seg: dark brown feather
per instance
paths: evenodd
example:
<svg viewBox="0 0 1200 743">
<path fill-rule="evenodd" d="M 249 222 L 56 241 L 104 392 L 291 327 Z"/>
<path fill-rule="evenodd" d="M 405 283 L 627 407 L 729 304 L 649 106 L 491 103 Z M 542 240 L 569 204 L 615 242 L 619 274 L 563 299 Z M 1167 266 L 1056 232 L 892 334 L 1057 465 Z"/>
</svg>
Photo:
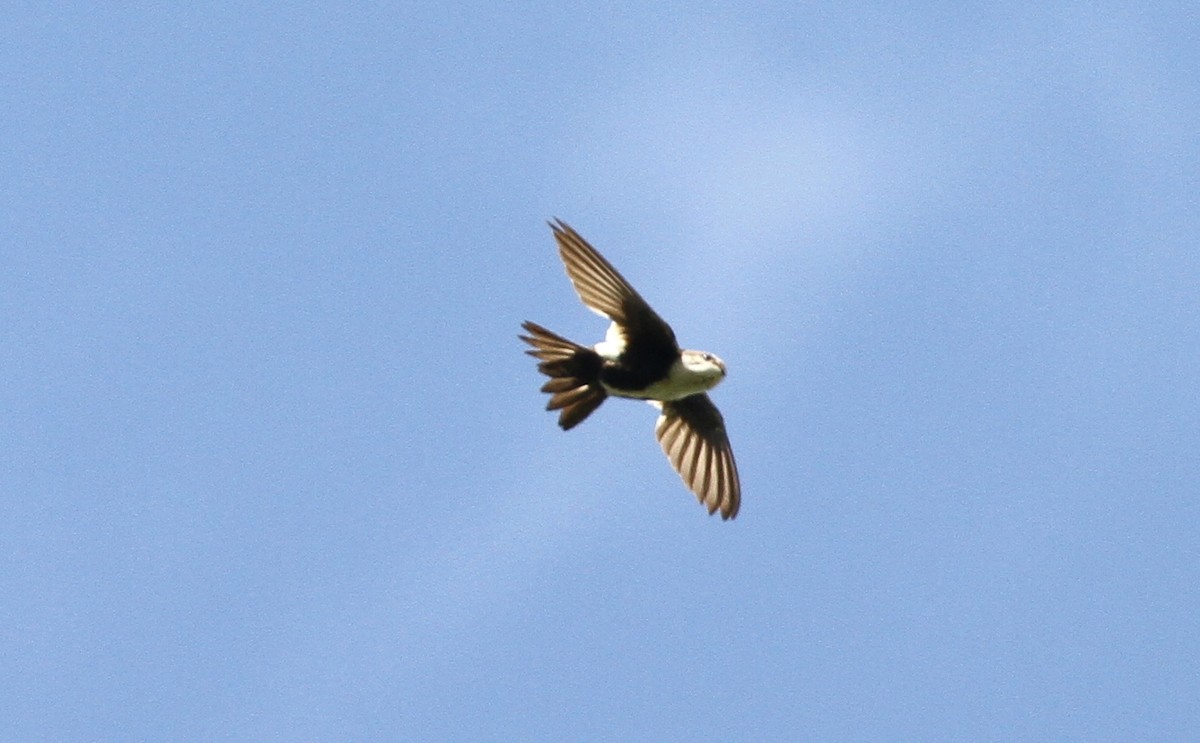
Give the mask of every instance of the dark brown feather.
<svg viewBox="0 0 1200 743">
<path fill-rule="evenodd" d="M 574 343 L 534 323 L 527 321 L 522 326 L 529 334 L 518 336 L 532 347 L 526 353 L 539 359 L 538 370 L 551 378 L 542 386 L 541 391 L 551 394 L 546 410 L 560 410 L 558 424 L 566 431 L 579 424 L 604 402 L 607 395 L 599 380 L 603 360 L 593 350 Z"/>
<path fill-rule="evenodd" d="M 637 356 L 647 355 L 653 358 L 664 355 L 674 358 L 679 351 L 673 330 L 650 306 L 618 271 L 593 247 L 572 228 L 560 219 L 550 223 L 567 273 L 582 302 L 588 307 L 622 326 L 629 345 L 627 351 Z"/>
<path fill-rule="evenodd" d="M 736 517 L 740 504 L 740 485 L 735 462 L 721 414 L 706 394 L 698 394 L 683 399 L 662 403 L 662 413 L 656 425 L 656 436 L 669 460 L 684 482 L 711 514 L 719 509 L 724 520 Z"/>
</svg>

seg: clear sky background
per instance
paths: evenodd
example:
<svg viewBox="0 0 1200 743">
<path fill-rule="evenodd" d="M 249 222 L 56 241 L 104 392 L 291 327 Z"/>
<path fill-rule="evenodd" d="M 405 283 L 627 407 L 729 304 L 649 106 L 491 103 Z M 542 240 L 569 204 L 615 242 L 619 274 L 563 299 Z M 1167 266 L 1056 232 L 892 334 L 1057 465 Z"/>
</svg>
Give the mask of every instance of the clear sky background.
<svg viewBox="0 0 1200 743">
<path fill-rule="evenodd" d="M 863 4 L 425 4 L 167 4 L 122 10 L 40 2 L 6 9 L 0 57 L 0 370 L 0 739 L 7 741 L 613 740 L 617 741 L 1196 740 L 1200 722 L 1200 384 L 1200 17 L 1187 3 Z M 590 344 L 606 326 L 576 301 L 544 221 L 561 216 L 607 255 L 674 327 L 683 345 L 719 353 L 731 372 L 713 396 L 725 414 L 740 465 L 745 501 L 736 522 L 707 517 L 659 452 L 648 405 L 614 400 L 572 433 L 559 431 L 516 333 L 526 318 Z"/>
</svg>

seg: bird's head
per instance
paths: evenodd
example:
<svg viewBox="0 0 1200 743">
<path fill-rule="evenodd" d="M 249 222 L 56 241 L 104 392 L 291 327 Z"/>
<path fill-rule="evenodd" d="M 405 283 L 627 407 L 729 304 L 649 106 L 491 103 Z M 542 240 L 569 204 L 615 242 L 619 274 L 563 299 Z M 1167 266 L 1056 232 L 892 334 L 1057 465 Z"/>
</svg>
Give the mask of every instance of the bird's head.
<svg viewBox="0 0 1200 743">
<path fill-rule="evenodd" d="M 726 376 L 726 367 L 723 361 L 713 354 L 700 351 L 684 350 L 681 355 L 682 364 L 691 374 L 709 381 L 714 385 Z"/>
</svg>

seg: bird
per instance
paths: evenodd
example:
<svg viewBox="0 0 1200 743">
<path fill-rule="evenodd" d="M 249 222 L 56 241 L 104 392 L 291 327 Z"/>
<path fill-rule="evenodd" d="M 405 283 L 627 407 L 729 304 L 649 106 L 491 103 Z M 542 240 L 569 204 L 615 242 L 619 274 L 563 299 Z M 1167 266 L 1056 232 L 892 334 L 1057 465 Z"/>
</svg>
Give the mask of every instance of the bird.
<svg viewBox="0 0 1200 743">
<path fill-rule="evenodd" d="M 680 348 L 673 330 L 610 263 L 568 224 L 557 218 L 549 223 L 570 281 L 584 306 L 611 321 L 604 340 L 589 348 L 569 340 L 533 322 L 525 321 L 520 339 L 532 347 L 524 352 L 538 359 L 538 371 L 550 378 L 540 390 L 551 395 L 545 409 L 559 412 L 558 425 L 566 432 L 586 420 L 609 396 L 646 401 L 660 410 L 654 434 L 674 469 L 711 516 L 719 510 L 723 520 L 733 519 L 739 511 L 741 496 L 740 479 L 723 417 L 707 393 L 726 377 L 726 363 L 711 353 Z"/>
</svg>

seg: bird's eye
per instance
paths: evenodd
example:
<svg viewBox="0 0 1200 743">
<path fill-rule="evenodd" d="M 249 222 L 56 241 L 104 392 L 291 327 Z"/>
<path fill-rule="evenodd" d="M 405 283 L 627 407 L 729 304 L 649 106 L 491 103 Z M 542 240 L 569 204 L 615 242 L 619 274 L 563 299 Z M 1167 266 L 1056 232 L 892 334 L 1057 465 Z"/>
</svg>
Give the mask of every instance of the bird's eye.
<svg viewBox="0 0 1200 743">
<path fill-rule="evenodd" d="M 710 361 L 710 363 L 713 359 L 712 355 L 708 353 L 704 353 L 702 358 L 706 361 Z"/>
</svg>

